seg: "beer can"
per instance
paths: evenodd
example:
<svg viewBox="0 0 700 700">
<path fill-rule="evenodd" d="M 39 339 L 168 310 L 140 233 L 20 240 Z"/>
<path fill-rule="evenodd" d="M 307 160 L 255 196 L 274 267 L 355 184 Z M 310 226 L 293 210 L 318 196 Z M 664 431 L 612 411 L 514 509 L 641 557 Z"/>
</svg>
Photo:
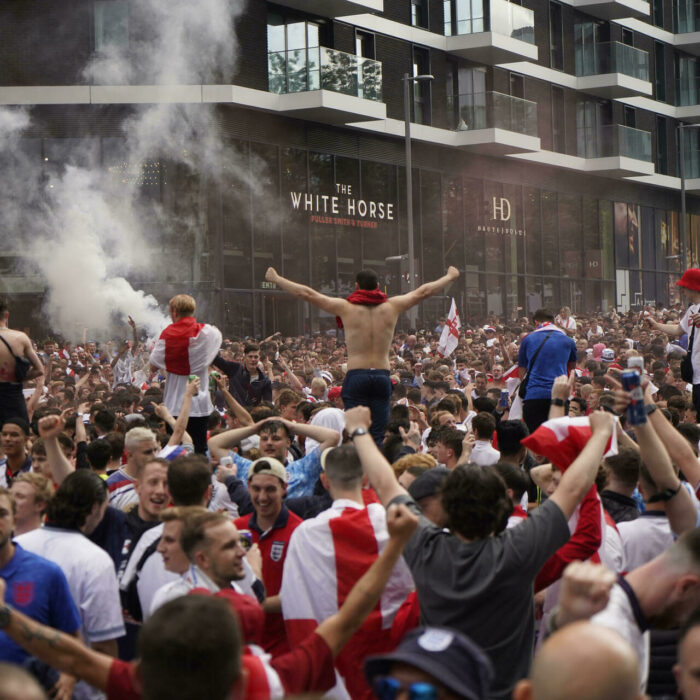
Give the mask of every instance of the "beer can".
<svg viewBox="0 0 700 700">
<path fill-rule="evenodd" d="M 630 425 L 640 425 L 647 422 L 647 417 L 645 408 L 643 391 L 641 387 L 641 378 L 639 374 L 636 370 L 627 370 L 622 372 L 621 379 L 623 388 L 630 393 L 631 401 L 627 408 L 627 419 Z"/>
</svg>

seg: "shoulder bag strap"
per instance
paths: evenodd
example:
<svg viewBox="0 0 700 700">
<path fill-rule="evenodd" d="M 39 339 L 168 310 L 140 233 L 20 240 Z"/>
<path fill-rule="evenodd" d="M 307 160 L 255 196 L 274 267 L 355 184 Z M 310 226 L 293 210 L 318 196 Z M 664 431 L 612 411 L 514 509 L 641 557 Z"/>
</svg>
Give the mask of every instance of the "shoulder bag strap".
<svg viewBox="0 0 700 700">
<path fill-rule="evenodd" d="M 527 374 L 531 372 L 532 367 L 533 367 L 539 353 L 546 341 L 547 341 L 554 331 L 549 331 L 544 339 L 540 344 L 528 365 Z"/>
</svg>

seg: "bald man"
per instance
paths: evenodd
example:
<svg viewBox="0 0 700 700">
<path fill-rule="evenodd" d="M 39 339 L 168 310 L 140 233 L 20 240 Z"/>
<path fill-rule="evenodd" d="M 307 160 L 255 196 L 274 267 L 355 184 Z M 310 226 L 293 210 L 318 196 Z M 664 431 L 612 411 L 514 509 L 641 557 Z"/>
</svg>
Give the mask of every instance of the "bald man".
<svg viewBox="0 0 700 700">
<path fill-rule="evenodd" d="M 603 626 L 587 622 L 577 622 L 565 627 L 548 638 L 535 657 L 530 678 L 519 682 L 513 692 L 513 700 L 606 700 L 639 700 L 645 696 L 639 694 L 639 674 L 637 657 L 631 645 L 616 632 Z"/>
</svg>

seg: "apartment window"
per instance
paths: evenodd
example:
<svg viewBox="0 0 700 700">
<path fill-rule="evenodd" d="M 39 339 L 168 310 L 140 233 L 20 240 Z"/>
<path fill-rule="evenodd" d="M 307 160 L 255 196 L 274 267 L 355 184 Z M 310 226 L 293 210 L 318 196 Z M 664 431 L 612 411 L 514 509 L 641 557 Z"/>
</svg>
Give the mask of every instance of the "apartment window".
<svg viewBox="0 0 700 700">
<path fill-rule="evenodd" d="M 599 101 L 585 100 L 577 103 L 577 152 L 579 157 L 590 158 L 597 158 L 606 156 L 611 154 L 611 149 L 614 134 L 611 130 L 611 104 L 606 101 Z"/>
<path fill-rule="evenodd" d="M 484 0 L 443 0 L 443 9 L 444 31 L 445 36 L 479 33 L 485 31 L 485 23 Z"/>
<path fill-rule="evenodd" d="M 429 27 L 429 0 L 411 0 L 411 24 L 416 27 L 427 28 Z"/>
<path fill-rule="evenodd" d="M 426 80 L 420 81 L 413 81 L 413 121 L 420 124 L 430 124 L 430 85 L 431 81 Z M 413 76 L 430 74 L 430 67 L 429 50 L 415 47 L 413 49 Z"/>
<path fill-rule="evenodd" d="M 288 93 L 320 89 L 319 24 L 294 18 L 286 18 L 277 12 L 269 12 L 267 28 L 268 60 L 268 88 L 271 93 Z"/>
<path fill-rule="evenodd" d="M 101 51 L 111 47 L 127 47 L 129 43 L 129 9 L 128 2 L 120 0 L 94 2 L 94 23 L 95 51 Z"/>
<path fill-rule="evenodd" d="M 374 34 L 357 30 L 355 37 L 355 51 L 356 55 L 366 58 L 375 59 L 375 36 Z"/>
<path fill-rule="evenodd" d="M 559 70 L 563 70 L 564 66 L 563 51 L 563 35 L 562 12 L 562 6 L 556 2 L 550 2 L 549 7 L 550 56 L 550 66 L 555 69 Z"/>
<path fill-rule="evenodd" d="M 656 152 L 655 163 L 656 171 L 663 174 L 668 174 L 668 153 L 667 130 L 667 122 L 664 117 L 656 116 Z"/>
<path fill-rule="evenodd" d="M 663 43 L 654 41 L 654 64 L 655 94 L 656 99 L 660 101 L 666 101 L 665 59 L 665 49 Z"/>
<path fill-rule="evenodd" d="M 697 60 L 693 57 L 683 56 L 676 54 L 675 59 L 676 104 L 680 106 L 696 105 L 698 102 L 697 77 Z"/>
<path fill-rule="evenodd" d="M 565 97 L 563 87 L 551 86 L 552 132 L 552 150 L 556 152 L 566 153 L 565 112 Z"/>
<path fill-rule="evenodd" d="M 633 107 L 625 106 L 623 114 L 624 126 L 632 128 L 636 128 L 636 111 Z"/>
<path fill-rule="evenodd" d="M 664 24 L 663 12 L 664 0 L 652 0 L 652 21 L 654 25 L 663 28 Z"/>
<path fill-rule="evenodd" d="M 623 28 L 622 31 L 622 43 L 630 46 L 634 46 L 634 32 L 631 30 Z"/>
<path fill-rule="evenodd" d="M 510 94 L 511 96 L 523 99 L 524 97 L 524 81 L 523 76 L 515 73 L 510 73 Z"/>
</svg>

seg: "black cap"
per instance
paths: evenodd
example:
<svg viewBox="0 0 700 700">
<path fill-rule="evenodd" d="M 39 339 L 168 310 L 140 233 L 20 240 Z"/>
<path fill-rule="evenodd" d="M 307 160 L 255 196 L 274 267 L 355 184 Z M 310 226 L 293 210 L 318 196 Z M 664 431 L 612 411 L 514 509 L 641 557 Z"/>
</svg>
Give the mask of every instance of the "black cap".
<svg viewBox="0 0 700 700">
<path fill-rule="evenodd" d="M 444 481 L 451 471 L 444 467 L 436 467 L 426 471 L 418 476 L 409 486 L 408 491 L 411 497 L 417 502 L 426 497 L 437 495 Z"/>
<path fill-rule="evenodd" d="M 7 424 L 12 424 L 17 426 L 28 436 L 30 433 L 30 428 L 29 424 L 25 418 L 18 416 L 7 418 L 2 422 L 2 427 Z"/>
<path fill-rule="evenodd" d="M 426 627 L 412 630 L 405 636 L 396 650 L 389 654 L 367 658 L 364 664 L 365 676 L 371 686 L 377 676 L 387 675 L 395 662 L 408 664 L 429 674 L 460 697 L 469 700 L 486 700 L 493 675 L 493 671 L 490 661 L 483 651 L 468 638 L 457 631 L 445 628 Z"/>
</svg>

